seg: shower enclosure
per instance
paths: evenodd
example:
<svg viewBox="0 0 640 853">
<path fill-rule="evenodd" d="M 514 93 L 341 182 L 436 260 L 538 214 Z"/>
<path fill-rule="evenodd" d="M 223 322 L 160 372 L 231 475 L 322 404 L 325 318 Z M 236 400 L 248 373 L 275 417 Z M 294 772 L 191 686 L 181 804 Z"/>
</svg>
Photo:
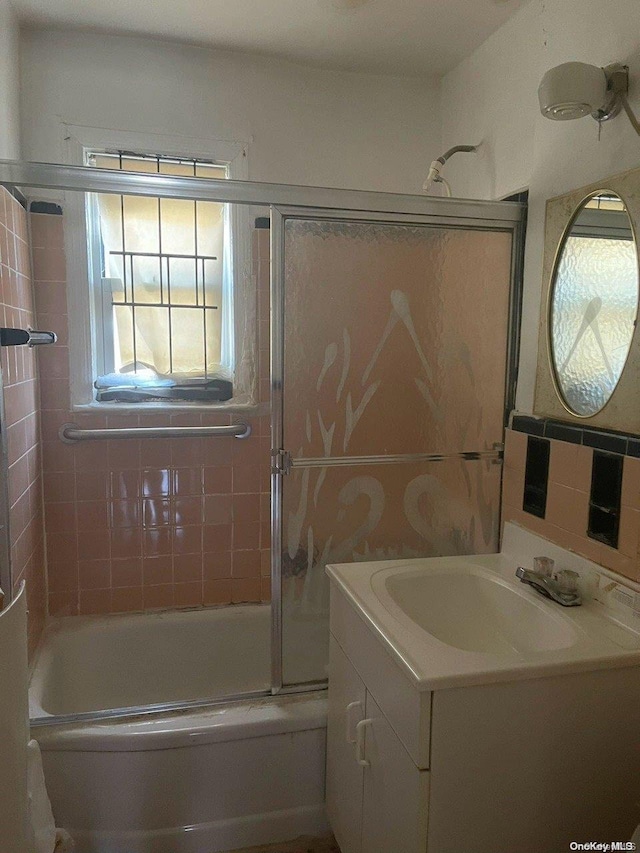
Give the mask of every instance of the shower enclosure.
<svg viewBox="0 0 640 853">
<path fill-rule="evenodd" d="M 233 699 L 315 690 L 325 686 L 328 639 L 328 563 L 497 551 L 499 541 L 500 465 L 505 416 L 511 407 L 517 357 L 522 208 L 516 204 L 263 184 L 222 179 L 1 161 L 0 182 L 19 189 L 29 199 L 54 199 L 31 212 L 43 216 L 59 206 L 58 221 L 32 221 L 31 236 L 39 326 L 60 333 L 61 346 L 43 348 L 39 362 L 50 613 L 54 630 L 100 617 L 103 644 L 123 612 L 136 613 L 136 625 L 172 610 L 185 610 L 178 621 L 166 621 L 166 649 L 176 674 L 204 649 L 217 664 L 194 677 L 195 691 L 143 694 L 96 689 L 94 701 L 67 707 L 58 698 L 44 722 L 96 719 L 203 706 Z M 87 294 L 86 328 L 70 327 L 72 360 L 69 372 L 66 329 L 54 325 L 76 309 L 54 307 L 68 294 L 63 281 L 86 271 L 86 213 L 101 198 L 146 200 L 152 205 L 178 201 L 198 205 L 224 204 L 233 234 L 233 313 L 225 335 L 234 345 L 243 398 L 212 406 L 190 403 L 127 407 L 120 403 L 77 405 L 74 356 L 90 341 L 89 315 L 94 309 Z M 162 293 L 127 299 L 127 280 L 136 292 L 136 272 L 122 270 L 123 289 L 111 291 L 105 310 L 125 335 L 121 305 L 131 302 L 135 312 L 170 311 L 163 292 L 171 261 L 161 247 L 158 274 Z M 203 620 L 202 613 L 213 606 L 244 613 L 236 640 L 220 622 Z M 203 273 L 196 271 L 193 307 L 201 308 L 206 347 L 208 317 Z M 140 669 L 162 666 L 162 623 L 155 622 L 153 659 Z M 91 664 L 58 672 L 60 682 L 89 677 Z M 55 282 L 37 271 L 45 263 L 61 265 Z M 127 637 L 121 632 L 113 658 L 127 658 Z M 223 657 L 237 677 L 216 677 Z M 133 258 L 123 239 L 112 251 Z M 92 572 L 90 588 L 83 589 L 83 573 Z M 256 660 L 264 660 L 264 670 L 256 675 Z M 194 637 L 181 651 L 181 636 Z M 55 233 L 60 242 L 48 259 Z M 187 625 L 190 608 L 198 619 Z M 261 614 L 249 619 L 247 606 Z"/>
<path fill-rule="evenodd" d="M 272 224 L 276 259 L 274 305 L 284 327 L 275 344 L 273 370 L 276 456 L 273 563 L 280 569 L 274 602 L 274 649 L 283 652 L 280 660 L 274 655 L 274 683 L 287 689 L 326 678 L 328 586 L 323 568 L 329 563 L 488 552 L 498 550 L 500 479 L 499 453 L 503 434 L 509 345 L 510 283 L 514 242 L 511 231 L 493 223 L 443 217 L 362 214 L 290 209 L 274 210 Z"/>
</svg>

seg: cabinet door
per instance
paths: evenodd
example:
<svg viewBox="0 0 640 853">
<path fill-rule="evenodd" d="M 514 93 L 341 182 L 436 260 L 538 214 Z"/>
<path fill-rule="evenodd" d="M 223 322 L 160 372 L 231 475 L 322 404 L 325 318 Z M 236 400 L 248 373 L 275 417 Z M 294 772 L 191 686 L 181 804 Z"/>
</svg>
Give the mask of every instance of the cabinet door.
<svg viewBox="0 0 640 853">
<path fill-rule="evenodd" d="M 363 784 L 363 769 L 358 763 L 355 752 L 356 724 L 364 718 L 366 693 L 364 685 L 351 663 L 332 635 L 330 641 L 328 707 L 326 800 L 329 820 L 342 853 L 362 853 L 361 837 Z"/>
<path fill-rule="evenodd" d="M 425 853 L 427 840 L 428 771 L 419 771 L 371 695 L 367 692 L 366 707 L 366 721 L 363 725 L 365 741 L 364 754 L 368 764 L 364 771 L 362 850 L 371 853 Z"/>
</svg>

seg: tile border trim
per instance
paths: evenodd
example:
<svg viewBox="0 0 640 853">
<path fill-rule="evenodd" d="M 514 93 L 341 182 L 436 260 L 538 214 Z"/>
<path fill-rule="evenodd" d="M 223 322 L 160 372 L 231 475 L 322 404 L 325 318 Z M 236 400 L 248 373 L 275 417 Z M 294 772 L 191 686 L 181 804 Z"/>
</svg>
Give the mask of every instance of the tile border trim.
<svg viewBox="0 0 640 853">
<path fill-rule="evenodd" d="M 534 436 L 542 437 L 590 447 L 607 452 L 631 457 L 640 458 L 640 437 L 636 435 L 613 431 L 602 430 L 591 427 L 582 427 L 575 423 L 571 424 L 553 419 L 521 414 L 512 411 L 509 421 L 509 426 L 512 430 Z"/>
</svg>

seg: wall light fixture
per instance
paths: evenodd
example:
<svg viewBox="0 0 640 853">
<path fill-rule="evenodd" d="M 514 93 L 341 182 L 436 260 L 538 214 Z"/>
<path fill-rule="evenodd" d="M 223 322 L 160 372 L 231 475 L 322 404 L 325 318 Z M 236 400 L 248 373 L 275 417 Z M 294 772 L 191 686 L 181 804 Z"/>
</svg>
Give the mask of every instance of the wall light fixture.
<svg viewBox="0 0 640 853">
<path fill-rule="evenodd" d="M 628 66 L 616 63 L 603 68 L 580 62 L 566 62 L 547 71 L 542 79 L 538 91 L 541 112 L 547 118 L 560 121 L 575 119 L 590 115 L 598 122 L 610 120 L 624 110 L 636 132 L 640 135 L 640 123 L 636 117 L 628 101 L 629 77 Z"/>
</svg>

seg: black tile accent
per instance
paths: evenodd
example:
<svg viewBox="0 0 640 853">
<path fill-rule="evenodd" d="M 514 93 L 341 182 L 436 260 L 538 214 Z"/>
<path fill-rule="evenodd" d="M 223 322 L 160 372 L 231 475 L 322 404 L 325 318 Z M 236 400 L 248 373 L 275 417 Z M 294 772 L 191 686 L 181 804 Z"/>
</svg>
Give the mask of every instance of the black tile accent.
<svg viewBox="0 0 640 853">
<path fill-rule="evenodd" d="M 606 453 L 595 449 L 593 457 L 593 462 L 589 509 L 588 536 L 593 539 L 602 542 L 611 547 L 617 548 L 618 544 L 623 466 L 624 459 L 621 455 Z"/>
<path fill-rule="evenodd" d="M 602 451 L 640 458 L 640 436 L 636 434 L 631 434 L 615 431 L 583 427 L 576 423 L 569 423 L 546 418 L 538 418 L 528 415 L 520 415 L 513 413 L 511 420 L 511 429 L 528 434 L 578 444 L 582 444 Z"/>
<path fill-rule="evenodd" d="M 270 230 L 270 217 L 255 217 L 255 229 L 261 229 Z"/>
<path fill-rule="evenodd" d="M 632 438 L 630 437 L 627 442 L 627 455 L 633 457 L 640 458 L 640 439 Z"/>
<path fill-rule="evenodd" d="M 523 510 L 540 518 L 544 518 L 546 511 L 550 451 L 550 442 L 546 439 L 530 435 L 527 442 L 527 450 L 524 485 Z"/>
<path fill-rule="evenodd" d="M 545 420 L 527 416 L 517 415 L 512 418 L 511 428 L 516 431 L 524 432 L 530 435 L 544 436 Z"/>
<path fill-rule="evenodd" d="M 546 438 L 554 439 L 576 444 L 582 444 L 582 439 L 583 429 L 561 423 L 550 421 L 546 421 L 544 434 Z"/>
<path fill-rule="evenodd" d="M 590 500 L 601 508 L 609 510 L 619 510 L 621 490 L 623 465 L 623 460 L 619 455 L 603 453 L 595 450 L 593 459 L 591 489 Z"/>
<path fill-rule="evenodd" d="M 43 201 L 32 201 L 29 208 L 31 213 L 58 215 L 62 215 L 62 207 L 59 205 L 51 202 Z"/>
<path fill-rule="evenodd" d="M 587 430 L 583 430 L 583 444 L 600 450 L 622 455 L 625 455 L 627 450 L 627 437 L 619 434 Z"/>
</svg>

